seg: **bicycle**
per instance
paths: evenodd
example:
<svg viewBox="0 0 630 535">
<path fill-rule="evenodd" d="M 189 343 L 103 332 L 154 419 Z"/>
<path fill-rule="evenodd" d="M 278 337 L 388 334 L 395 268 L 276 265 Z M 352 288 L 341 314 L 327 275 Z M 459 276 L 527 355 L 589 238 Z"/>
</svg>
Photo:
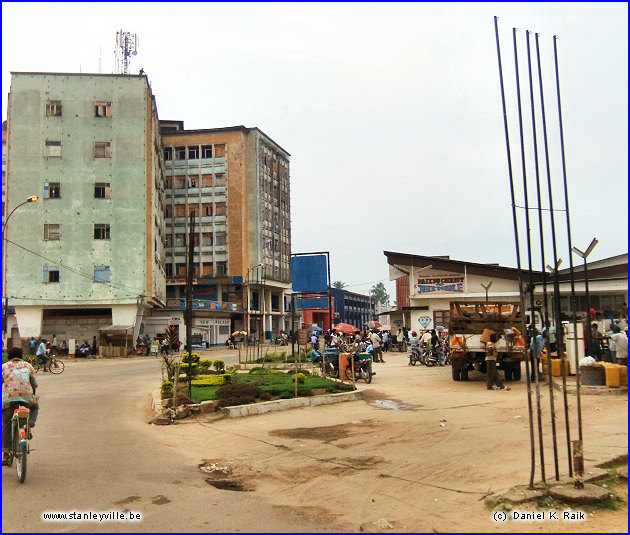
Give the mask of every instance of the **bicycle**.
<svg viewBox="0 0 630 535">
<path fill-rule="evenodd" d="M 36 356 L 29 357 L 29 362 L 33 367 L 36 373 L 39 371 L 40 367 L 47 368 L 51 373 L 56 374 L 61 374 L 65 368 L 65 364 L 60 360 L 58 360 L 55 354 L 51 354 L 45 364 L 42 364 L 41 359 Z"/>
<path fill-rule="evenodd" d="M 15 459 L 16 463 L 16 471 L 19 482 L 23 483 L 26 477 L 27 463 L 27 456 L 30 452 L 30 419 L 29 421 L 30 410 L 26 407 L 19 406 L 15 408 L 11 421 L 11 447 L 6 465 L 10 467 Z"/>
</svg>

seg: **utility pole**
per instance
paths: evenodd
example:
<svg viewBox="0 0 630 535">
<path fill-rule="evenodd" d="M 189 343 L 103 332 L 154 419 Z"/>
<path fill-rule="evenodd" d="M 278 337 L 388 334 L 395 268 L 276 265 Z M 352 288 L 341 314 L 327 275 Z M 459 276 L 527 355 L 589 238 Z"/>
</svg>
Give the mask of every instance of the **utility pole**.
<svg viewBox="0 0 630 535">
<path fill-rule="evenodd" d="M 192 364 L 192 301 L 193 291 L 192 287 L 194 272 L 194 240 L 195 218 L 194 210 L 190 215 L 190 220 L 188 250 L 188 265 L 186 283 L 186 302 L 185 317 L 186 339 L 186 350 L 188 353 L 187 379 L 188 381 L 188 394 L 191 398 Z"/>
</svg>

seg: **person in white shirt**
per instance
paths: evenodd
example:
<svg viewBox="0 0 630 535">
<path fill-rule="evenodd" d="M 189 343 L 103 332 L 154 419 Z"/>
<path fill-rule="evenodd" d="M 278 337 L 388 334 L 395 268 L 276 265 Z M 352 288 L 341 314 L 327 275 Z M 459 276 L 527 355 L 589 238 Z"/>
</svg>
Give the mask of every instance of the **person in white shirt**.
<svg viewBox="0 0 630 535">
<path fill-rule="evenodd" d="M 381 339 L 377 332 L 374 330 L 370 336 L 370 338 L 374 351 L 374 362 L 379 362 L 384 363 L 381 346 Z"/>
<path fill-rule="evenodd" d="M 612 329 L 617 331 L 612 334 L 611 337 L 615 344 L 616 354 L 616 360 L 618 364 L 627 365 L 628 351 L 628 341 L 627 337 L 624 332 L 622 332 L 615 325 Z"/>
</svg>

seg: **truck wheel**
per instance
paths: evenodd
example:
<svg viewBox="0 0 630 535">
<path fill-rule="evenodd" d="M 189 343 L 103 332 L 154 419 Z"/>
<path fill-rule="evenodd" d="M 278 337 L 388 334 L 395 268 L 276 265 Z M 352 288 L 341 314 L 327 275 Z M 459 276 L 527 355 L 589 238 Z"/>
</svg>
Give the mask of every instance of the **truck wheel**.
<svg viewBox="0 0 630 535">
<path fill-rule="evenodd" d="M 481 363 L 479 367 L 479 371 L 484 374 L 488 373 L 487 372 L 487 366 L 485 362 L 485 361 Z"/>
<path fill-rule="evenodd" d="M 504 371 L 505 379 L 507 381 L 512 381 L 513 379 L 513 371 L 511 367 L 509 366 L 507 367 L 506 367 Z"/>
<path fill-rule="evenodd" d="M 462 368 L 460 371 L 460 376 L 462 381 L 467 381 L 468 379 L 468 369 L 466 368 Z"/>
<path fill-rule="evenodd" d="M 460 381 L 460 377 L 459 368 L 452 366 L 452 377 L 454 381 Z"/>
</svg>

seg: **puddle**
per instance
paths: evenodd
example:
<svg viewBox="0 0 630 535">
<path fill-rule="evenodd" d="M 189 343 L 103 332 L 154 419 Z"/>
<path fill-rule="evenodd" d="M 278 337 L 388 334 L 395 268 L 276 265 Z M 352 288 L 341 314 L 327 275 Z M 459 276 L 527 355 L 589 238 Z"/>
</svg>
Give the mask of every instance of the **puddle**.
<svg viewBox="0 0 630 535">
<path fill-rule="evenodd" d="M 238 491 L 249 491 L 243 484 L 237 481 L 229 480 L 219 480 L 208 478 L 205 481 L 214 487 L 221 490 Z"/>
<path fill-rule="evenodd" d="M 369 403 L 369 404 L 374 407 L 392 410 L 408 410 L 415 409 L 417 406 L 406 404 L 401 402 L 389 400 L 375 400 Z"/>
</svg>

